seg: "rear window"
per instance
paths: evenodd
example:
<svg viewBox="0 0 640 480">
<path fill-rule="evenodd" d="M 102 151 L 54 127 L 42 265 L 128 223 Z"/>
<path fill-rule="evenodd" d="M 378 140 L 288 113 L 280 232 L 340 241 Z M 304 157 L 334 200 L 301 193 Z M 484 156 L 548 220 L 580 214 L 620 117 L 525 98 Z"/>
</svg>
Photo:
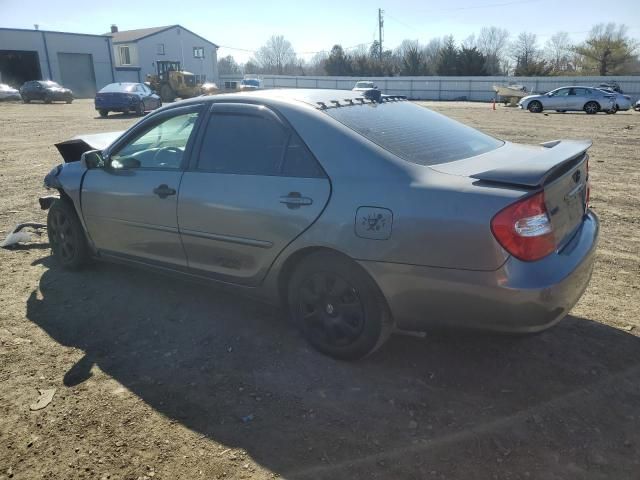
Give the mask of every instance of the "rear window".
<svg viewBox="0 0 640 480">
<path fill-rule="evenodd" d="M 482 154 L 498 148 L 504 144 L 504 142 L 428 109 L 405 101 L 400 102 L 372 103 L 326 109 L 327 114 L 363 136 L 404 160 L 421 165 L 432 165 L 445 163 Z"/>
<path fill-rule="evenodd" d="M 138 84 L 134 83 L 112 83 L 102 88 L 98 93 L 121 92 L 131 92 L 135 91 Z"/>
</svg>

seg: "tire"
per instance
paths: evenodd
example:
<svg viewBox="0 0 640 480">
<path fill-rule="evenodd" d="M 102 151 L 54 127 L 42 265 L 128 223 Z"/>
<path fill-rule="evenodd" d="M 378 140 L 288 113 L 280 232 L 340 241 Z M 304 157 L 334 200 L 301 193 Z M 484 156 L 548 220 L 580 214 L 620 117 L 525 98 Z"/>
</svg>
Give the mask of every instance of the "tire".
<svg viewBox="0 0 640 480">
<path fill-rule="evenodd" d="M 160 89 L 160 96 L 162 101 L 165 102 L 170 102 L 174 101 L 176 97 L 175 93 L 171 87 L 171 86 L 167 84 L 163 84 Z"/>
<path fill-rule="evenodd" d="M 566 110 L 556 110 L 557 113 L 566 113 Z"/>
<path fill-rule="evenodd" d="M 47 223 L 47 230 L 50 244 L 54 257 L 64 269 L 71 270 L 77 270 L 86 264 L 89 259 L 89 251 L 84 231 L 77 216 L 74 208 L 68 200 L 62 199 L 54 201 L 48 212 Z"/>
<path fill-rule="evenodd" d="M 392 331 L 393 323 L 386 302 L 375 283 L 360 266 L 340 255 L 327 252 L 319 252 L 304 258 L 297 267 L 289 280 L 288 291 L 288 303 L 292 318 L 305 338 L 312 347 L 324 354 L 342 360 L 354 360 L 359 359 L 371 353 L 384 343 Z"/>
<path fill-rule="evenodd" d="M 612 109 L 607 111 L 606 113 L 609 114 L 616 114 L 619 110 L 619 106 L 617 105 L 615 105 Z"/>
<path fill-rule="evenodd" d="M 29 104 L 31 100 L 27 97 L 23 97 L 22 99 L 23 103 L 28 104 Z"/>
<path fill-rule="evenodd" d="M 540 101 L 535 100 L 531 102 L 530 102 L 528 106 L 528 108 L 529 112 L 534 113 L 540 113 L 543 111 L 543 107 Z"/>
<path fill-rule="evenodd" d="M 597 102 L 593 101 L 591 101 L 586 103 L 584 107 L 584 111 L 588 114 L 595 114 L 599 112 L 600 110 L 600 106 Z"/>
<path fill-rule="evenodd" d="M 108 116 L 109 112 L 108 110 L 102 109 L 98 111 L 100 112 L 99 113 L 100 117 L 105 118 Z"/>
<path fill-rule="evenodd" d="M 52 103 L 52 99 L 48 96 L 45 96 L 44 99 L 44 103 L 46 104 L 50 104 Z"/>
<path fill-rule="evenodd" d="M 138 116 L 143 116 L 144 114 L 144 107 L 142 102 L 139 102 L 135 109 L 135 114 Z"/>
<path fill-rule="evenodd" d="M 73 100 L 73 98 L 68 98 L 65 100 L 67 104 L 71 104 Z"/>
</svg>

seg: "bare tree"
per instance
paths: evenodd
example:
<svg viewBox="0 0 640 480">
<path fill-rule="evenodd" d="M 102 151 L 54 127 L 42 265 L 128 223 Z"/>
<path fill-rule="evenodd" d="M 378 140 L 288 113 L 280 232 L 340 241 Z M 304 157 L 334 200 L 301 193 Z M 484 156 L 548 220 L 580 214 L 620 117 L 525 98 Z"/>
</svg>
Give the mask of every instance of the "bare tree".
<svg viewBox="0 0 640 480">
<path fill-rule="evenodd" d="M 613 23 L 595 25 L 591 30 L 586 41 L 574 50 L 584 58 L 583 69 L 594 71 L 600 75 L 604 75 L 628 72 L 630 66 L 637 57 L 638 43 L 627 35 L 627 26 Z"/>
<path fill-rule="evenodd" d="M 503 73 L 505 64 L 509 60 L 505 59 L 509 36 L 509 32 L 505 29 L 493 26 L 482 28 L 478 37 L 475 45 L 478 49 L 486 58 L 486 64 L 485 68 L 488 75 L 497 75 Z"/>
<path fill-rule="evenodd" d="M 395 50 L 394 55 L 396 59 L 397 67 L 401 75 L 416 76 L 426 74 L 426 67 L 424 55 L 424 51 L 418 40 L 403 40 L 399 47 Z"/>
<path fill-rule="evenodd" d="M 551 37 L 546 43 L 545 48 L 545 57 L 555 73 L 564 72 L 576 67 L 572 63 L 573 49 L 569 36 L 566 32 L 558 32 Z"/>
<path fill-rule="evenodd" d="M 429 75 L 434 75 L 436 72 L 441 50 L 443 45 L 442 39 L 438 38 L 434 38 L 429 41 L 423 50 L 423 56 L 425 61 L 426 67 L 426 73 Z"/>
<path fill-rule="evenodd" d="M 306 71 L 309 75 L 326 75 L 325 66 L 326 61 L 328 57 L 328 53 L 326 51 L 322 51 L 317 53 L 307 62 Z"/>
<path fill-rule="evenodd" d="M 255 54 L 255 63 L 257 63 L 263 73 L 277 74 L 281 75 L 296 69 L 297 61 L 296 54 L 290 42 L 285 39 L 283 35 L 274 35 Z"/>
</svg>

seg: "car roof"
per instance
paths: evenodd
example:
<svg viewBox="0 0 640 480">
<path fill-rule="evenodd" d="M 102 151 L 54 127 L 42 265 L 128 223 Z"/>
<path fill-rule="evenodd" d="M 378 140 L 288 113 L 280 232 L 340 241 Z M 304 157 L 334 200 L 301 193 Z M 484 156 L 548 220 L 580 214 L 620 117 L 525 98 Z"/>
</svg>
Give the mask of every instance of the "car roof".
<svg viewBox="0 0 640 480">
<path fill-rule="evenodd" d="M 361 92 L 354 92 L 350 90 L 320 89 L 270 89 L 247 92 L 229 93 L 210 96 L 201 96 L 179 102 L 176 103 L 182 105 L 189 103 L 195 103 L 205 101 L 213 103 L 223 101 L 227 101 L 240 102 L 245 101 L 253 103 L 261 101 L 268 103 L 280 101 L 281 102 L 305 104 L 316 109 L 324 110 L 324 109 L 336 106 L 347 106 L 356 102 L 363 102 L 370 103 L 371 101 L 364 98 Z M 397 100 L 404 99 L 407 97 L 401 96 L 393 96 L 385 95 L 383 98 Z"/>
</svg>

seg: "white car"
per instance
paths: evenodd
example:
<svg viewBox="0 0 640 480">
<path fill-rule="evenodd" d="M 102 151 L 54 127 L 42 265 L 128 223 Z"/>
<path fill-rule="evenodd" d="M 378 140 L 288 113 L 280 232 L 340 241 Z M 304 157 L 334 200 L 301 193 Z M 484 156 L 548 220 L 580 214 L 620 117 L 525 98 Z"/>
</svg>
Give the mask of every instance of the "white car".
<svg viewBox="0 0 640 480">
<path fill-rule="evenodd" d="M 374 82 L 368 81 L 358 81 L 355 85 L 352 91 L 357 92 L 367 91 L 370 90 L 374 89 L 378 89 Z"/>
<path fill-rule="evenodd" d="M 13 88 L 6 84 L 0 84 L 0 100 L 21 100 L 21 95 L 17 89 Z"/>
</svg>

